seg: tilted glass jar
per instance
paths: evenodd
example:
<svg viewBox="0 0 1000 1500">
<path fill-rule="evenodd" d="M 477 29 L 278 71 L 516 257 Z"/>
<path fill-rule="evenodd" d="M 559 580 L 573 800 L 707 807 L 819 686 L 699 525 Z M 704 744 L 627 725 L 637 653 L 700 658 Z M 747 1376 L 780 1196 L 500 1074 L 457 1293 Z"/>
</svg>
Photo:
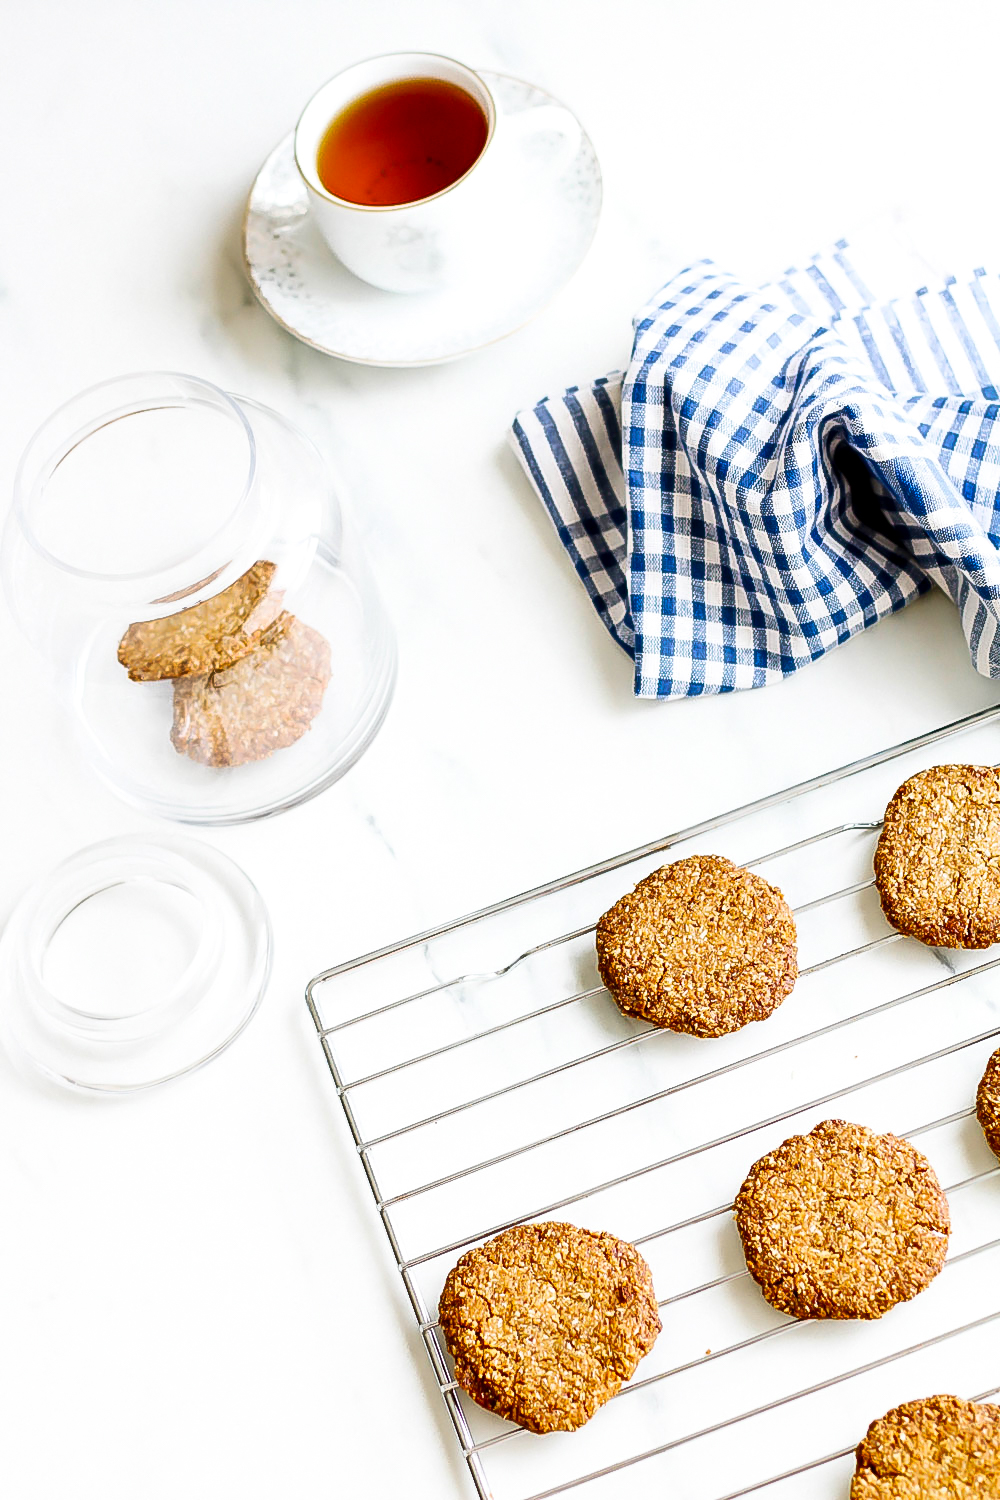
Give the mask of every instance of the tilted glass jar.
<svg viewBox="0 0 1000 1500">
<path fill-rule="evenodd" d="M 393 635 L 362 553 L 345 528 L 329 469 L 311 442 L 274 410 L 195 378 L 169 372 L 118 377 L 82 393 L 55 411 L 31 439 L 19 466 L 1 554 L 4 585 L 14 616 L 48 664 L 49 674 L 70 707 L 80 743 L 94 768 L 126 800 L 163 816 L 203 825 L 245 821 L 285 809 L 313 796 L 342 775 L 370 743 L 387 710 L 396 674 Z"/>
</svg>

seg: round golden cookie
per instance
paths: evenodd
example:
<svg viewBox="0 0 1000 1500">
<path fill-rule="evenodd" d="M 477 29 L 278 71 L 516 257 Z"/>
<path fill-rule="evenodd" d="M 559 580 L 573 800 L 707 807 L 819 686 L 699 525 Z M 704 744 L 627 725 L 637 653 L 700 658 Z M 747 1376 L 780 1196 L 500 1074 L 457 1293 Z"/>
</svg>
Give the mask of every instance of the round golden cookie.
<svg viewBox="0 0 1000 1500">
<path fill-rule="evenodd" d="M 1000 1406 L 972 1402 L 950 1395 L 940 1395 L 904 1403 L 872 1423 L 857 1450 L 857 1465 L 849 1500 L 983 1500 L 1000 1495 Z"/>
<path fill-rule="evenodd" d="M 889 803 L 874 859 L 875 878 L 885 916 L 900 932 L 937 947 L 980 949 L 1000 941 L 1000 772 L 989 766 L 943 765 L 918 773 L 902 784 Z"/>
<path fill-rule="evenodd" d="M 976 1114 L 991 1150 L 1000 1159 L 1000 1049 L 992 1054 L 987 1064 L 977 1091 Z"/>
<path fill-rule="evenodd" d="M 566 1223 L 548 1222 L 512 1227 L 462 1257 L 447 1277 L 439 1306 L 439 1319 L 460 1386 L 480 1405 L 537 1433 L 580 1428 L 618 1391 L 653 1344 L 661 1328 L 650 1270 L 634 1246 L 607 1233 L 591 1232 Z"/>
<path fill-rule="evenodd" d="M 707 1037 L 718 1037 L 768 1017 L 791 991 L 797 978 L 796 930 L 792 913 L 779 890 L 761 877 L 720 856 L 695 856 L 677 861 L 650 874 L 600 918 L 595 934 L 600 977 L 622 1010 L 671 1030 Z"/>
<path fill-rule="evenodd" d="M 735 1214 L 749 1271 L 773 1308 L 797 1318 L 874 1319 L 923 1290 L 944 1266 L 950 1226 L 948 1203 L 930 1163 L 907 1141 L 840 1120 L 828 1120 L 807 1134 L 792 1137 L 753 1165 L 736 1199 Z"/>
</svg>

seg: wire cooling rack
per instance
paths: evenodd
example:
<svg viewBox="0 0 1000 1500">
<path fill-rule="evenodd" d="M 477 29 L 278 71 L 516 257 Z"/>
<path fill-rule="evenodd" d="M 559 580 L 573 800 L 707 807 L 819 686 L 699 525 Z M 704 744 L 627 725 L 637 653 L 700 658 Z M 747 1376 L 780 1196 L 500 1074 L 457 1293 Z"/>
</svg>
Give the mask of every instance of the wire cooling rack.
<svg viewBox="0 0 1000 1500">
<path fill-rule="evenodd" d="M 1000 1369 L 1000 1172 L 973 1117 L 976 1083 L 1000 1036 L 1000 956 L 926 949 L 887 927 L 873 885 L 870 862 L 883 808 L 895 787 L 918 768 L 943 761 L 996 762 L 998 706 L 321 974 L 307 986 L 308 1005 L 424 1345 L 480 1500 L 545 1500 L 579 1490 L 582 1499 L 729 1500 L 767 1491 L 767 1500 L 833 1500 L 846 1495 L 854 1450 L 870 1421 L 900 1401 L 944 1391 L 980 1398 L 997 1393 Z M 460 1253 L 513 1223 L 555 1217 L 615 1233 L 638 1245 L 652 1268 L 664 1330 L 632 1381 L 579 1432 L 538 1437 L 479 1409 L 457 1388 L 435 1315 L 443 1280 Z M 798 1322 L 771 1310 L 747 1274 L 730 1207 L 750 1164 L 781 1141 L 832 1116 L 917 1139 L 948 1191 L 953 1226 L 947 1265 L 928 1290 L 875 1323 Z M 597 978 L 592 933 L 598 915 L 669 852 L 724 853 L 780 884 L 796 914 L 801 975 L 793 993 L 768 1021 L 708 1042 L 663 1031 L 620 1013 Z"/>
</svg>

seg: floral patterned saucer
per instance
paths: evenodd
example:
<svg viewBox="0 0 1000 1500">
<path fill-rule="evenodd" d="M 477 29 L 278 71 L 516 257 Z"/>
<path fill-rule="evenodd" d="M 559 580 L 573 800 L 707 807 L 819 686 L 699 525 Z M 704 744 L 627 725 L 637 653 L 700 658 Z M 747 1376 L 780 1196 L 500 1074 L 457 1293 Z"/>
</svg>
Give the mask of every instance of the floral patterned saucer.
<svg viewBox="0 0 1000 1500">
<path fill-rule="evenodd" d="M 491 344 L 526 324 L 557 294 L 582 262 L 598 225 L 602 195 L 601 172 L 593 147 L 583 128 L 571 159 L 542 127 L 536 135 L 526 132 L 511 169 L 495 241 L 480 262 L 463 282 L 440 292 L 407 295 L 379 290 L 357 279 L 336 260 L 310 219 L 304 185 L 295 165 L 291 132 L 270 154 L 253 184 L 244 221 L 243 249 L 247 274 L 257 297 L 278 323 L 301 340 L 326 353 L 349 361 L 382 366 L 418 366 L 447 362 Z M 511 115 L 552 105 L 553 98 L 537 87 L 508 76 L 482 71 L 501 111 Z"/>
</svg>

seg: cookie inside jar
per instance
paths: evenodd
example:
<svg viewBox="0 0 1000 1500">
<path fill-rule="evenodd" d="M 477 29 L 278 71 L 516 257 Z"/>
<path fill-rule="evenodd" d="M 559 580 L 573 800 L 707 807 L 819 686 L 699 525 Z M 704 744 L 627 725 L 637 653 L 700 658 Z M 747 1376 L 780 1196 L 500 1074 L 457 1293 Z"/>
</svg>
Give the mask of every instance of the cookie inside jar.
<svg viewBox="0 0 1000 1500">
<path fill-rule="evenodd" d="M 265 758 L 295 743 L 309 728 L 320 711 L 331 674 L 331 648 L 323 635 L 282 607 L 283 591 L 274 586 L 276 565 L 261 559 L 224 591 L 169 617 L 130 625 L 118 645 L 118 659 L 133 682 L 172 681 L 173 717 L 169 740 L 177 752 L 205 766 L 219 768 L 243 765 Z"/>
</svg>

